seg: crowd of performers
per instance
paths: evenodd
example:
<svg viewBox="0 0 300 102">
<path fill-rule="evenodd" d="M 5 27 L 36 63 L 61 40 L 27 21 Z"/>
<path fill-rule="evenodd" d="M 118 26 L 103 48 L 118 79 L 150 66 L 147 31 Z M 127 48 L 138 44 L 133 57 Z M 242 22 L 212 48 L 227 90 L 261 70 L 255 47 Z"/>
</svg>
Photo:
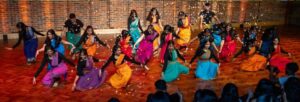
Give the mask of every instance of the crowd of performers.
<svg viewBox="0 0 300 102">
<path fill-rule="evenodd" d="M 275 28 L 267 28 L 263 31 L 261 39 L 258 39 L 259 31 L 258 26 L 253 26 L 246 28 L 240 29 L 240 32 L 233 28 L 230 23 L 220 22 L 215 13 L 210 10 L 210 4 L 207 3 L 204 10 L 200 13 L 200 23 L 198 28 L 202 30 L 195 38 L 191 38 L 191 18 L 184 12 L 178 12 L 178 18 L 177 29 L 169 25 L 162 25 L 161 19 L 159 12 L 156 8 L 152 8 L 147 17 L 148 24 L 147 29 L 143 29 L 140 23 L 140 19 L 135 9 L 131 11 L 128 20 L 128 30 L 124 30 L 116 38 L 112 49 L 107 43 L 103 41 L 96 35 L 92 26 L 87 26 L 83 34 L 79 34 L 84 26 L 82 22 L 76 18 L 75 14 L 71 13 L 68 20 L 65 23 L 62 37 L 58 36 L 53 29 L 47 30 L 46 37 L 47 36 L 42 48 L 38 49 L 38 42 L 36 34 L 43 36 L 45 35 L 37 31 L 32 27 L 28 26 L 21 22 L 16 25 L 19 31 L 19 41 L 11 48 L 7 47 L 8 50 L 12 50 L 18 46 L 23 39 L 24 45 L 24 52 L 27 60 L 27 64 L 31 64 L 36 62 L 36 58 L 40 52 L 45 51 L 44 56 L 37 71 L 34 75 L 32 83 L 36 84 L 36 79 L 45 66 L 47 66 L 47 71 L 42 80 L 43 84 L 50 87 L 56 86 L 61 78 L 66 78 L 68 68 L 66 63 L 76 67 L 77 72 L 72 89 L 75 90 L 86 90 L 96 88 L 106 81 L 115 88 L 119 88 L 126 87 L 131 77 L 133 64 L 139 65 L 147 70 L 151 69 L 147 65 L 150 59 L 158 55 L 159 61 L 162 68 L 162 73 L 161 78 L 167 82 L 171 82 L 179 78 L 180 74 L 189 74 L 192 63 L 197 59 L 197 64 L 194 76 L 203 80 L 214 80 L 220 72 L 220 63 L 226 63 L 231 62 L 241 55 L 245 56 L 240 65 L 241 70 L 248 71 L 257 71 L 265 69 L 266 65 L 278 67 L 281 73 L 285 71 L 285 64 L 293 61 L 282 54 L 292 55 L 286 52 L 280 44 L 280 40 L 277 32 Z M 106 60 L 102 60 L 95 57 L 99 44 L 112 50 L 110 57 Z M 191 60 L 188 62 L 183 56 L 187 51 L 191 43 L 198 39 L 199 43 Z M 112 61 L 118 71 L 108 78 L 106 70 Z M 68 45 L 69 50 L 72 55 L 72 60 L 66 58 L 65 49 L 64 45 Z M 98 68 L 94 63 L 105 61 L 104 65 Z M 242 46 L 241 49 L 236 49 L 239 42 Z M 72 62 L 75 58 L 78 59 L 77 65 Z M 63 39 L 66 34 L 66 40 Z M 216 22 L 212 22 L 214 18 Z"/>
</svg>

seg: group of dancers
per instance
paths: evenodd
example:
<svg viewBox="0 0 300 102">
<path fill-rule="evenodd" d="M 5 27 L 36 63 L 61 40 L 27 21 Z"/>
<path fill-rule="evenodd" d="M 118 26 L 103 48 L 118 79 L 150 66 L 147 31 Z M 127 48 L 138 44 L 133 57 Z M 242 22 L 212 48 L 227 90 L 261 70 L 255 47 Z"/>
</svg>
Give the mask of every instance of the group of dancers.
<svg viewBox="0 0 300 102">
<path fill-rule="evenodd" d="M 152 8 L 147 17 L 148 25 L 146 31 L 142 28 L 139 17 L 136 10 L 131 10 L 128 20 L 128 30 L 122 30 L 121 34 L 116 37 L 115 42 L 112 48 L 107 44 L 97 37 L 92 26 L 87 26 L 83 34 L 80 34 L 83 24 L 80 20 L 76 19 L 75 14 L 71 13 L 68 20 L 65 22 L 64 29 L 62 33 L 62 37 L 58 36 L 53 29 L 47 30 L 46 37 L 47 36 L 42 48 L 38 49 L 38 42 L 36 34 L 45 36 L 31 27 L 19 22 L 16 27 L 19 29 L 19 41 L 11 48 L 5 48 L 11 51 L 18 46 L 24 40 L 24 50 L 27 63 L 31 64 L 36 62 L 36 57 L 40 52 L 45 51 L 44 56 L 38 69 L 33 78 L 33 84 L 36 84 L 36 79 L 45 66 L 47 66 L 47 72 L 41 82 L 48 87 L 56 86 L 59 81 L 67 76 L 67 67 L 66 63 L 76 67 L 77 72 L 72 89 L 73 90 L 85 90 L 97 88 L 106 81 L 115 88 L 119 88 L 126 87 L 131 77 L 132 73 L 131 64 L 139 65 L 147 70 L 151 69 L 147 65 L 150 60 L 155 54 L 159 54 L 159 60 L 162 66 L 162 74 L 161 78 L 167 82 L 171 82 L 179 78 L 180 74 L 189 74 L 189 68 L 186 66 L 188 62 L 190 68 L 195 59 L 199 59 L 197 65 L 195 72 L 195 77 L 205 80 L 214 80 L 219 72 L 220 61 L 228 62 L 232 61 L 243 53 L 247 58 L 243 60 L 240 66 L 241 70 L 250 71 L 258 71 L 264 69 L 267 64 L 278 67 L 283 73 L 285 69 L 285 64 L 292 61 L 281 54 L 282 52 L 291 56 L 291 54 L 285 51 L 280 45 L 278 35 L 275 28 L 267 28 L 263 33 L 261 41 L 257 40 L 258 30 L 256 26 L 252 26 L 248 28 L 243 29 L 243 36 L 242 40 L 236 30 L 232 27 L 230 23 L 221 23 L 215 13 L 210 10 L 210 3 L 204 5 L 205 9 L 200 14 L 200 23 L 199 29 L 203 29 L 195 38 L 191 39 L 191 18 L 183 11 L 179 12 L 178 17 L 177 29 L 169 25 L 162 25 L 161 19 L 157 8 Z M 96 58 L 95 55 L 100 44 L 112 50 L 110 57 L 106 60 Z M 198 39 L 199 43 L 192 59 L 189 62 L 181 55 L 186 53 L 190 44 Z M 77 57 L 78 61 L 76 65 L 66 57 L 64 45 L 68 45 L 73 60 Z M 117 70 L 113 75 L 108 78 L 106 69 L 112 61 Z M 100 67 L 95 66 L 95 62 L 105 61 L 104 65 Z M 237 42 L 242 43 L 242 48 L 236 53 Z M 176 58 L 180 58 L 185 64 L 180 63 Z M 217 22 L 213 24 L 213 17 Z M 66 41 L 62 38 L 66 34 Z"/>
</svg>

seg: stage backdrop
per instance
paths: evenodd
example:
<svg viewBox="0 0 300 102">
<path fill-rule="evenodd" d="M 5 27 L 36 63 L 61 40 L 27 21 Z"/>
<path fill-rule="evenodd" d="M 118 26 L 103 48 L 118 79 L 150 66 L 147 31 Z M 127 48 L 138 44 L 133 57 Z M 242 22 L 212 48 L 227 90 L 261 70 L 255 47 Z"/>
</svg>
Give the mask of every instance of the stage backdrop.
<svg viewBox="0 0 300 102">
<path fill-rule="evenodd" d="M 69 13 L 75 13 L 78 19 L 82 20 L 85 25 L 91 25 L 98 29 L 107 29 L 126 28 L 127 24 L 127 20 L 130 10 L 133 9 L 137 10 L 139 18 L 141 19 L 142 25 L 146 24 L 145 20 L 151 8 L 155 7 L 158 9 L 162 19 L 162 24 L 167 24 L 176 25 L 177 17 L 177 13 L 182 10 L 190 15 L 194 24 L 198 21 L 198 16 L 200 11 L 203 7 L 203 3 L 207 0 L 1 0 L 0 7 L 0 34 L 4 34 L 13 32 L 17 32 L 15 26 L 17 22 L 22 21 L 28 25 L 33 26 L 40 31 L 45 31 L 48 29 L 53 28 L 56 30 L 61 30 L 65 20 L 67 19 Z M 274 22 L 285 22 L 286 2 L 275 0 L 214 0 L 209 2 L 212 4 L 212 8 L 217 14 L 222 21 L 233 22 L 255 21 Z"/>
</svg>

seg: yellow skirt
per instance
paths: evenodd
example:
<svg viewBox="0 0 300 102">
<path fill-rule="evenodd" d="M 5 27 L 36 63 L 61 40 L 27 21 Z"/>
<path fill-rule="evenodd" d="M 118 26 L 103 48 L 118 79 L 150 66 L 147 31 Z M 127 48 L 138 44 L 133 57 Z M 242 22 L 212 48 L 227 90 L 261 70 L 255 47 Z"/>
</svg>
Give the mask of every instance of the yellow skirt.
<svg viewBox="0 0 300 102">
<path fill-rule="evenodd" d="M 177 35 L 181 38 L 176 40 L 178 45 L 183 46 L 187 45 L 189 43 L 191 35 L 191 28 L 189 27 L 185 28 L 180 28 L 179 34 Z"/>
<path fill-rule="evenodd" d="M 247 71 L 258 71 L 265 68 L 263 67 L 265 66 L 267 62 L 267 58 L 264 57 L 264 56 L 257 54 L 254 55 L 241 63 L 241 69 Z"/>
<path fill-rule="evenodd" d="M 159 37 L 158 37 L 154 40 L 153 45 L 154 48 L 158 48 L 159 44 L 160 36 L 162 31 L 159 25 L 158 24 L 154 24 L 153 26 L 155 31 L 159 34 Z"/>
<path fill-rule="evenodd" d="M 82 47 L 87 50 L 87 54 L 90 56 L 94 56 L 96 53 L 97 49 L 97 45 L 95 44 L 91 46 L 87 47 L 87 46 Z"/>
<path fill-rule="evenodd" d="M 118 68 L 116 73 L 112 75 L 110 79 L 109 80 L 110 83 L 113 87 L 118 89 L 119 88 L 125 87 L 127 84 L 132 74 L 132 69 L 125 63 L 122 64 L 117 66 L 117 68 Z"/>
</svg>

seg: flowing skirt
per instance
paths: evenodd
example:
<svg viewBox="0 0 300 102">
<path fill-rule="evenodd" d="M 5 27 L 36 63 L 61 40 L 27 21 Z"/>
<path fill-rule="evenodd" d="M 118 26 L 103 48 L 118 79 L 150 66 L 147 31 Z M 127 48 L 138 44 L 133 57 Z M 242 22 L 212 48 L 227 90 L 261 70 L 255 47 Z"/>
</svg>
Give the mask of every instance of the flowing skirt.
<svg viewBox="0 0 300 102">
<path fill-rule="evenodd" d="M 106 72 L 102 72 L 101 76 L 99 76 L 99 70 L 101 69 L 92 68 L 94 69 L 92 69 L 87 73 L 82 76 L 81 75 L 78 81 L 76 86 L 76 90 L 84 91 L 85 90 L 93 89 L 97 88 L 104 83 L 107 73 Z"/>
<path fill-rule="evenodd" d="M 225 43 L 220 54 L 220 59 L 226 59 L 226 61 L 229 61 L 231 56 L 234 55 L 234 54 L 236 50 L 236 42 L 235 41 L 231 41 L 229 42 L 225 42 Z"/>
<path fill-rule="evenodd" d="M 38 41 L 37 38 L 33 38 L 35 39 L 26 40 L 24 43 L 24 53 L 27 60 L 27 61 L 32 60 L 36 59 L 35 58 L 35 56 L 37 49 L 38 45 Z"/>
<path fill-rule="evenodd" d="M 270 61 L 270 65 L 273 66 L 277 67 L 280 71 L 281 72 L 285 72 L 286 64 L 291 63 L 289 62 L 293 62 L 291 60 L 286 57 L 280 55 L 276 55 L 272 57 L 271 57 Z"/>
<path fill-rule="evenodd" d="M 160 35 L 162 31 L 162 30 L 159 26 L 158 24 L 154 24 L 153 26 L 155 31 L 159 34 L 159 37 L 156 38 L 153 43 L 154 48 L 158 48 L 159 46 L 160 39 Z"/>
<path fill-rule="evenodd" d="M 126 86 L 131 77 L 132 73 L 132 69 L 125 63 L 122 64 L 117 66 L 118 70 L 117 68 L 117 72 L 110 77 L 109 81 L 112 86 L 117 89 L 121 88 Z"/>
<path fill-rule="evenodd" d="M 241 66 L 241 69 L 247 71 L 258 71 L 265 68 L 263 67 L 265 66 L 267 62 L 267 58 L 264 57 L 264 56 L 257 54 L 256 54 L 250 57 L 246 60 L 243 61 L 240 66 Z"/>
<path fill-rule="evenodd" d="M 171 61 L 173 62 L 169 62 L 166 69 L 164 73 L 163 80 L 167 81 L 165 82 L 170 82 L 176 80 L 179 76 L 181 73 L 188 74 L 189 72 L 189 68 L 188 68 L 185 66 L 181 64 L 177 61 Z"/>
<path fill-rule="evenodd" d="M 50 87 L 52 86 L 55 80 L 55 78 L 59 78 L 61 76 L 66 74 L 67 72 L 67 65 L 63 62 L 61 62 L 58 66 L 53 68 L 47 72 L 47 73 L 42 80 L 43 84 Z"/>
<path fill-rule="evenodd" d="M 96 53 L 98 46 L 97 48 L 97 44 L 93 44 L 93 45 L 86 47 L 85 46 L 82 48 L 86 49 L 88 55 L 90 56 L 94 56 Z"/>
<path fill-rule="evenodd" d="M 163 44 L 160 52 L 160 60 L 163 64 L 164 60 L 164 56 L 167 49 L 167 42 Z"/>
<path fill-rule="evenodd" d="M 76 45 L 79 41 L 81 37 L 81 35 L 80 34 L 76 34 L 69 32 L 66 33 L 67 37 L 67 41 L 73 44 L 74 45 Z M 78 52 L 79 50 L 80 48 L 81 50 L 81 46 L 79 47 L 75 49 L 74 48 L 74 52 Z M 70 49 L 73 47 L 70 45 L 67 47 Z"/>
<path fill-rule="evenodd" d="M 137 55 L 135 59 L 137 59 L 135 60 L 143 64 L 147 64 L 145 63 L 150 59 L 153 54 L 153 44 L 150 42 L 144 39 L 145 40 L 142 40 L 139 47 L 138 47 L 136 55 Z"/>
<path fill-rule="evenodd" d="M 179 34 L 177 35 L 181 38 L 176 40 L 177 41 L 177 45 L 178 44 L 181 46 L 187 46 L 188 42 L 189 43 L 191 36 L 191 28 L 189 27 L 185 28 L 180 28 Z"/>
<path fill-rule="evenodd" d="M 218 64 L 214 63 L 210 61 L 198 61 L 198 65 L 196 69 L 195 74 L 197 78 L 200 78 L 204 80 L 211 80 L 215 78 L 217 74 L 218 70 L 218 66 L 219 68 Z"/>
</svg>

